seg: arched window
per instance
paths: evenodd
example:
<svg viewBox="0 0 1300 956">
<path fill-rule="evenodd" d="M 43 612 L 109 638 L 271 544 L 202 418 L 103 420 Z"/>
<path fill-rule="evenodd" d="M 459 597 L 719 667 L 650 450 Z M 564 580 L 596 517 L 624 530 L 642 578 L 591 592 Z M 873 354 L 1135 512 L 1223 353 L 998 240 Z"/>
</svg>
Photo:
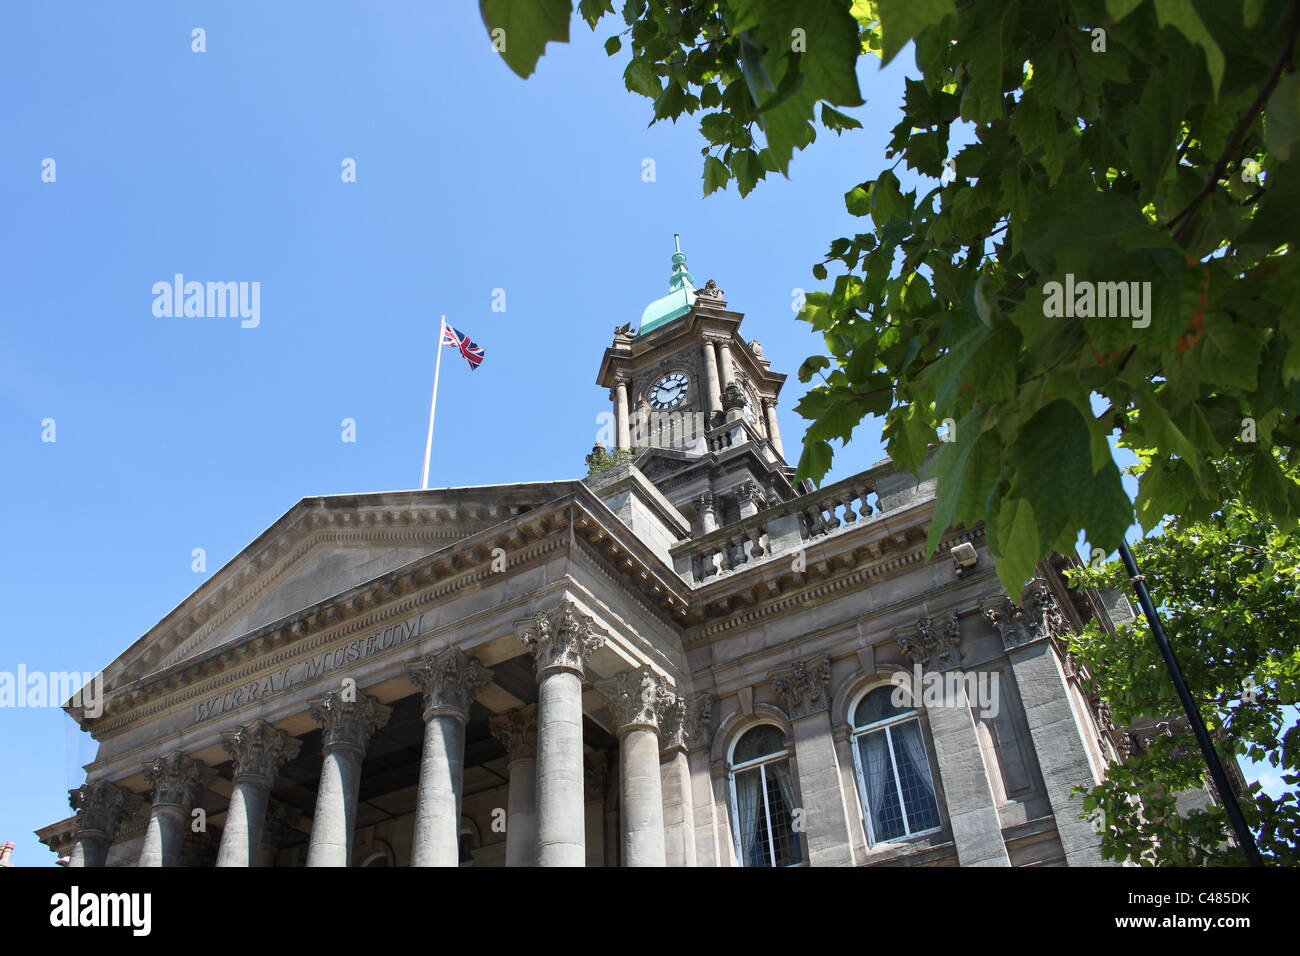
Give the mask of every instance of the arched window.
<svg viewBox="0 0 1300 956">
<path fill-rule="evenodd" d="M 918 714 L 914 709 L 896 707 L 891 699 L 895 687 L 877 688 L 865 695 L 854 710 L 852 716 L 855 764 L 869 843 L 873 845 L 935 829 L 941 824 Z"/>
<path fill-rule="evenodd" d="M 788 866 L 801 863 L 802 855 L 798 833 L 795 829 L 795 807 L 788 757 L 780 729 L 769 724 L 761 724 L 744 733 L 734 744 L 729 762 L 733 825 L 737 856 L 742 866 Z"/>
</svg>

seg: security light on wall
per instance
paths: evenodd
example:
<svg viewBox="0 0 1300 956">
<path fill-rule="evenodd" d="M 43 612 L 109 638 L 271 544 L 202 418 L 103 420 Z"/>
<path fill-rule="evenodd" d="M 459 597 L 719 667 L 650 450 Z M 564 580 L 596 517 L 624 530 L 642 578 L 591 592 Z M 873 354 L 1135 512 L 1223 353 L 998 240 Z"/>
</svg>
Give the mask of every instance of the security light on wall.
<svg viewBox="0 0 1300 956">
<path fill-rule="evenodd" d="M 959 577 L 978 563 L 978 555 L 972 544 L 968 542 L 963 542 L 949 550 L 954 562 L 954 569 Z"/>
</svg>

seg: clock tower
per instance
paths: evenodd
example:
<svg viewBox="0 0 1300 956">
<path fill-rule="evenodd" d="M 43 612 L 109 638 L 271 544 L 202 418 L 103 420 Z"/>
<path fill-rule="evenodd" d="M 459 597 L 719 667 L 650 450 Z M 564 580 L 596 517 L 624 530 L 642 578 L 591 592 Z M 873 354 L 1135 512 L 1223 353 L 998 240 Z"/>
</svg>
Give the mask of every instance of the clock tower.
<svg viewBox="0 0 1300 956">
<path fill-rule="evenodd" d="M 756 340 L 746 342 L 739 333 L 743 314 L 728 310 L 723 291 L 711 279 L 698 289 L 678 240 L 673 256 L 669 293 L 646 307 L 635 332 L 630 322 L 615 329 L 613 344 L 605 350 L 596 383 L 609 389 L 614 408 L 614 448 L 630 450 L 639 471 L 703 534 L 802 492 L 791 484 L 795 469 L 785 461 L 775 406 L 786 375 L 774 372 Z"/>
</svg>

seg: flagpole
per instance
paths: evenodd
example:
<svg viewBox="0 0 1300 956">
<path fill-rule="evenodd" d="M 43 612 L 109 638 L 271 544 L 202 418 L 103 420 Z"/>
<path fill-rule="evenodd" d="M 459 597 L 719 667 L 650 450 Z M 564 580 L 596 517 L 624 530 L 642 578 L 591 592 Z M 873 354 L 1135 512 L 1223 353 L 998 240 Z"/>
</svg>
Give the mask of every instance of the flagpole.
<svg viewBox="0 0 1300 956">
<path fill-rule="evenodd" d="M 432 395 L 429 423 L 421 486 L 422 490 L 428 488 L 428 482 L 435 411 L 441 358 L 445 331 L 445 314 L 440 318 L 440 327 L 437 339 L 437 357 L 435 363 L 435 376 Z"/>
</svg>

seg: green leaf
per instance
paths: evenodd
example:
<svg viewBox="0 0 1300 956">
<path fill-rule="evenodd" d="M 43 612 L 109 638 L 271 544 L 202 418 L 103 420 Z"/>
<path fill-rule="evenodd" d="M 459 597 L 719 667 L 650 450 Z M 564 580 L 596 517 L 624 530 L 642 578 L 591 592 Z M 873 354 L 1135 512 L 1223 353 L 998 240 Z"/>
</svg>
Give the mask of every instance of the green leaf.
<svg viewBox="0 0 1300 956">
<path fill-rule="evenodd" d="M 872 185 L 870 191 L 870 212 L 873 220 L 878 228 L 883 228 L 892 217 L 908 218 L 907 204 L 900 192 L 898 179 L 892 171 L 885 171 Z"/>
<path fill-rule="evenodd" d="M 1187 110 L 1188 98 L 1188 74 L 1183 69 L 1154 70 L 1146 83 L 1136 108 L 1128 144 L 1133 172 L 1141 186 L 1139 202 L 1143 204 L 1150 201 L 1174 158 L 1178 147 L 1180 127 Z"/>
<path fill-rule="evenodd" d="M 933 426 L 926 415 L 921 413 L 917 403 L 906 406 L 895 407 L 888 413 L 882 435 L 886 442 L 888 454 L 899 466 L 918 470 L 924 462 L 929 445 L 935 440 L 936 436 Z"/>
<path fill-rule="evenodd" d="M 1106 0 L 1106 10 L 1111 19 L 1116 23 L 1120 21 L 1140 5 L 1144 0 Z"/>
<path fill-rule="evenodd" d="M 624 72 L 624 78 L 627 89 L 653 99 L 658 99 L 664 90 L 660 80 L 655 74 L 654 67 L 651 61 L 643 56 L 636 56 L 629 63 Z"/>
<path fill-rule="evenodd" d="M 937 25 L 948 15 L 956 16 L 956 9 L 953 0 L 878 0 L 877 9 L 880 20 L 883 46 L 882 53 L 883 65 L 887 65 L 908 42 L 925 30 Z"/>
<path fill-rule="evenodd" d="M 705 159 L 703 176 L 704 184 L 704 195 L 707 196 L 719 189 L 724 189 L 731 175 L 726 165 L 714 156 L 709 156 Z"/>
<path fill-rule="evenodd" d="M 580 0 L 579 8 L 581 15 L 593 30 L 601 17 L 606 13 L 614 13 L 611 0 Z"/>
<path fill-rule="evenodd" d="M 506 63 L 516 74 L 525 79 L 532 74 L 548 42 L 568 42 L 572 5 L 571 0 L 480 0 L 480 13 L 488 32 Z"/>
<path fill-rule="evenodd" d="M 1202 46 L 1212 87 L 1213 97 L 1217 101 L 1225 67 L 1225 60 L 1223 52 L 1207 28 L 1190 0 L 1153 0 L 1158 24 L 1162 27 L 1172 24 L 1191 44 Z"/>
<path fill-rule="evenodd" d="M 752 191 L 758 180 L 765 178 L 765 172 L 757 154 L 753 150 L 746 149 L 733 152 L 730 164 L 731 170 L 736 179 L 740 194 L 742 198 Z"/>
<path fill-rule="evenodd" d="M 983 518 L 983 508 L 1001 470 L 999 441 L 994 430 L 979 432 L 980 410 L 972 410 L 953 426 L 953 440 L 942 442 L 935 457 L 934 470 L 937 480 L 935 511 L 930 524 L 927 542 L 927 558 L 933 554 L 948 527 L 975 516 Z"/>
<path fill-rule="evenodd" d="M 806 479 L 812 480 L 815 484 L 819 484 L 831 466 L 833 455 L 833 451 L 829 443 L 823 440 L 810 440 L 805 438 L 803 449 L 797 468 L 795 478 L 796 482 Z"/>
<path fill-rule="evenodd" d="M 610 56 L 617 54 L 621 50 L 622 44 L 620 37 L 616 35 L 608 38 L 604 45 L 605 52 Z"/>
<path fill-rule="evenodd" d="M 857 186 L 844 195 L 845 205 L 848 212 L 852 215 L 860 217 L 869 215 L 871 211 L 870 194 L 861 186 Z"/>
<path fill-rule="evenodd" d="M 805 383 L 809 382 L 818 371 L 828 368 L 831 364 L 830 359 L 824 356 L 812 356 L 805 360 L 800 367 L 798 371 L 798 378 L 800 382 Z"/>
<path fill-rule="evenodd" d="M 1044 555 L 1046 548 L 1041 542 L 1032 504 L 1022 499 L 1004 499 L 1001 508 L 987 526 L 990 547 L 993 551 L 997 573 L 1005 590 L 1018 599 L 1026 581 L 1033 575 L 1038 562 Z"/>
<path fill-rule="evenodd" d="M 821 121 L 826 127 L 839 133 L 845 130 L 862 128 L 861 122 L 854 118 L 838 111 L 823 102 L 821 114 Z"/>
<path fill-rule="evenodd" d="M 1254 27 L 1257 22 L 1265 4 L 1266 0 L 1245 0 L 1243 7 L 1243 25 L 1248 28 Z"/>
<path fill-rule="evenodd" d="M 1020 430 L 1009 456 L 1015 470 L 1011 494 L 1032 504 L 1037 532 L 1044 548 L 1060 547 L 1071 548 L 1080 526 L 1087 530 L 1090 543 L 1109 549 L 1118 545 L 1118 537 L 1132 521 L 1132 506 L 1123 490 L 1118 471 L 1113 464 L 1094 474 L 1090 428 L 1073 404 L 1059 398 L 1038 411 Z"/>
<path fill-rule="evenodd" d="M 1300 136 L 1300 74 L 1292 73 L 1282 78 L 1269 98 L 1264 115 L 1264 140 L 1268 150 L 1282 160 L 1290 159 L 1293 145 Z"/>
</svg>

